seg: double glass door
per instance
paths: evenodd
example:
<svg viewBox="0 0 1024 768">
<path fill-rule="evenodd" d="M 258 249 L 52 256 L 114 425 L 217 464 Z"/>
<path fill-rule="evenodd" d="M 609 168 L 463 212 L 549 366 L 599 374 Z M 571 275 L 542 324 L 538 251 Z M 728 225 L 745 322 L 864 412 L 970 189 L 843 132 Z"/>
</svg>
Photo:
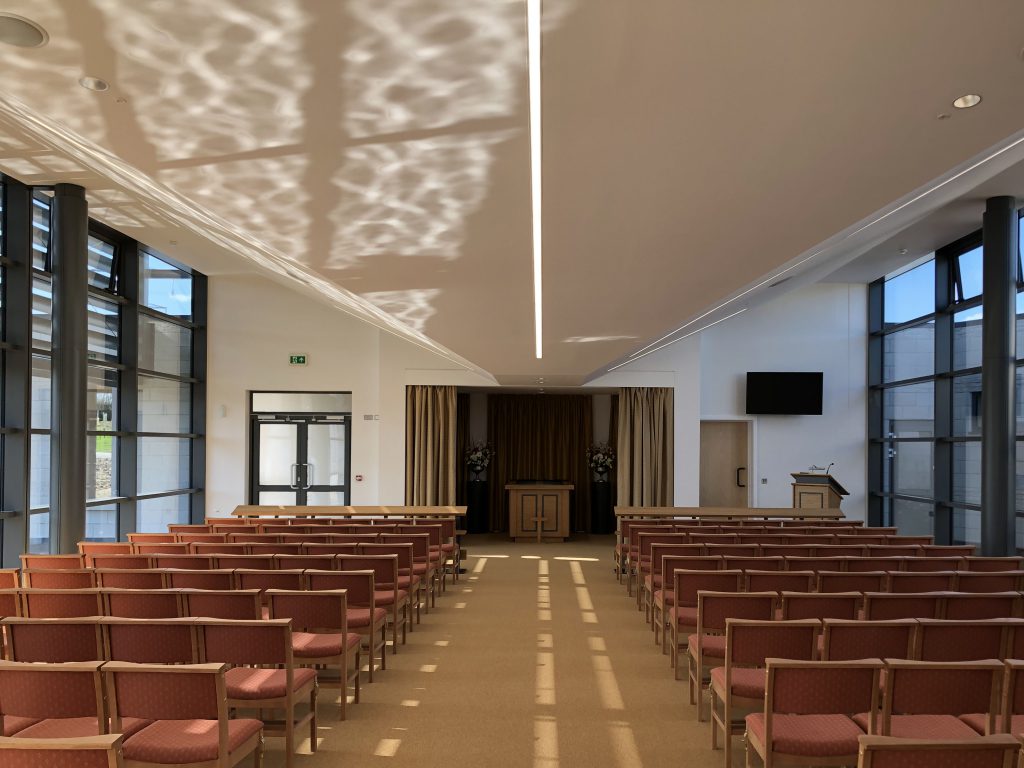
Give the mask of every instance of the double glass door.
<svg viewBox="0 0 1024 768">
<path fill-rule="evenodd" d="M 250 501 L 256 505 L 347 505 L 349 501 L 350 440 L 351 414 L 259 414 L 252 416 L 252 440 L 250 479 Z"/>
</svg>

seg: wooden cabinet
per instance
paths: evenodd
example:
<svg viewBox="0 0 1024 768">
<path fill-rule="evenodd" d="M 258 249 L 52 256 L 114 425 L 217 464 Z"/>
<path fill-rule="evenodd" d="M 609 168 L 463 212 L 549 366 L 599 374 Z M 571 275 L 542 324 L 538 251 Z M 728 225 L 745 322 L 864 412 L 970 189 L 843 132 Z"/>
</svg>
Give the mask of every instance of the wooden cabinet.
<svg viewBox="0 0 1024 768">
<path fill-rule="evenodd" d="M 538 483 L 534 484 L 512 483 L 505 486 L 509 496 L 509 525 L 510 537 L 518 541 L 566 540 L 569 535 L 569 523 L 570 493 L 575 487 L 570 484 Z"/>
</svg>

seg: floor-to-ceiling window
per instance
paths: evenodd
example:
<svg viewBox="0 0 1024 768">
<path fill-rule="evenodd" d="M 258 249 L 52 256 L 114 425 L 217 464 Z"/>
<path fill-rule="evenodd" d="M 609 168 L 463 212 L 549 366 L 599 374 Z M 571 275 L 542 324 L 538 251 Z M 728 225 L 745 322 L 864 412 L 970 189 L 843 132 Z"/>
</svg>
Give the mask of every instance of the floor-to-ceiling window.
<svg viewBox="0 0 1024 768">
<path fill-rule="evenodd" d="M 87 256 L 87 356 L 85 477 L 86 508 L 84 538 L 115 541 L 131 530 L 160 530 L 168 523 L 203 517 L 205 329 L 206 277 L 100 223 L 90 220 Z M 12 552 L 51 550 L 50 502 L 52 442 L 60 438 L 51 423 L 54 400 L 52 349 L 54 306 L 59 304 L 51 271 L 51 213 L 48 192 L 4 180 L 0 242 L 0 310 L 3 416 L 0 426 L 4 565 L 13 565 Z M 8 206 L 8 194 L 19 198 Z"/>
<path fill-rule="evenodd" d="M 935 534 L 937 542 L 980 543 L 981 467 L 982 244 L 980 230 L 941 249 L 905 269 L 873 283 L 869 291 L 869 390 L 869 520 L 876 524 L 896 525 L 904 533 Z M 1018 491 L 1018 548 L 1024 547 L 1024 442 L 1018 441 L 1017 459 Z M 1024 382 L 1020 366 L 1017 373 L 1018 435 L 1024 438 L 1024 420 L 1020 410 L 1024 403 Z M 1024 349 L 1024 304 L 1018 292 L 1018 359 Z"/>
</svg>

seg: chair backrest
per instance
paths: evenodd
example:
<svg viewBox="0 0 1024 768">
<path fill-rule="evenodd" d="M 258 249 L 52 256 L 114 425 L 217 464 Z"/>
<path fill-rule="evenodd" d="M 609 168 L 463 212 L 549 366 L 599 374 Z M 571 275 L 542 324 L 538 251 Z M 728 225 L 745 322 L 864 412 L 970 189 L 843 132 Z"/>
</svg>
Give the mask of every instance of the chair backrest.
<svg viewBox="0 0 1024 768">
<path fill-rule="evenodd" d="M 116 729 L 125 717 L 147 720 L 219 720 L 227 727 L 227 700 L 224 676 L 226 665 L 218 663 L 185 665 L 176 667 L 110 661 L 103 669 L 111 712 L 112 725 Z"/>
<path fill-rule="evenodd" d="M 818 576 L 817 591 L 823 593 L 846 592 L 884 592 L 887 584 L 887 573 L 879 571 L 859 572 L 819 571 Z"/>
<path fill-rule="evenodd" d="M 912 619 L 868 621 L 825 619 L 823 625 L 822 659 L 834 661 L 846 661 L 872 657 L 899 659 L 916 659 L 916 642 L 918 623 Z"/>
<path fill-rule="evenodd" d="M 1016 765 L 1020 742 L 1010 734 L 999 734 L 963 740 L 941 739 L 914 739 L 880 736 L 861 736 L 857 768 L 909 768 L 913 766 L 926 766 L 930 768 L 1012 768 Z"/>
<path fill-rule="evenodd" d="M 310 570 L 306 572 L 308 590 L 335 590 L 344 589 L 347 593 L 348 606 L 369 607 L 375 604 L 374 594 L 375 586 L 374 570 L 322 571 Z"/>
<path fill-rule="evenodd" d="M 673 588 L 674 579 L 673 575 L 676 570 L 698 570 L 702 571 L 719 570 L 722 564 L 721 557 L 699 557 L 668 555 L 661 558 L 661 573 L 663 577 L 663 583 L 668 588 Z"/>
<path fill-rule="evenodd" d="M 952 590 L 955 584 L 956 573 L 952 571 L 936 571 L 932 572 L 910 571 L 890 572 L 888 576 L 888 591 L 894 593 L 908 593 L 943 592 Z"/>
<path fill-rule="evenodd" d="M 97 584 L 101 588 L 136 589 L 154 590 L 168 587 L 167 579 L 164 571 L 149 569 L 95 569 Z"/>
<path fill-rule="evenodd" d="M 778 596 L 776 592 L 746 593 L 735 593 L 700 591 L 698 595 L 697 608 L 698 615 L 697 622 L 698 634 L 724 633 L 728 619 L 735 618 L 762 620 L 773 620 Z"/>
<path fill-rule="evenodd" d="M 841 558 L 837 559 L 829 558 L 805 557 L 804 556 L 796 557 L 790 556 L 786 558 L 788 570 L 821 572 L 822 571 L 841 571 L 844 563 L 846 559 Z M 848 591 L 843 588 L 836 591 Z"/>
<path fill-rule="evenodd" d="M 212 531 L 212 525 L 204 524 L 176 523 L 166 525 L 168 532 L 178 534 L 208 533 Z"/>
<path fill-rule="evenodd" d="M 944 602 L 944 618 L 953 619 L 973 620 L 995 618 L 1010 618 L 1020 616 L 1021 596 L 1015 592 L 981 594 L 967 593 L 947 593 Z"/>
<path fill-rule="evenodd" d="M 993 717 L 1000 705 L 999 695 L 1004 669 L 1003 663 L 993 659 L 980 661 L 940 662 L 893 660 L 886 662 L 887 673 L 883 707 L 882 734 L 888 734 L 887 724 L 891 715 L 918 714 L 936 714 L 959 715 L 975 713 L 986 713 Z"/>
<path fill-rule="evenodd" d="M 183 532 L 177 534 L 178 542 L 190 544 L 199 543 L 212 543 L 227 542 L 227 534 L 216 534 L 211 532 L 203 533 L 195 533 Z"/>
<path fill-rule="evenodd" d="M 182 616 L 180 594 L 175 590 L 103 589 L 104 616 L 143 619 L 160 619 L 177 618 Z"/>
<path fill-rule="evenodd" d="M 855 557 L 844 559 L 845 570 L 849 572 L 880 571 L 887 572 L 903 570 L 903 558 L 897 557 Z"/>
<path fill-rule="evenodd" d="M 100 671 L 103 661 L 70 662 L 58 664 L 43 664 L 0 660 L 0 713 L 3 717 L 48 718 L 95 718 L 97 734 L 106 728 L 103 686 Z"/>
<path fill-rule="evenodd" d="M 260 590 L 273 589 L 302 590 L 305 584 L 302 570 L 258 570 L 238 569 L 234 571 L 236 589 L 256 589 Z"/>
<path fill-rule="evenodd" d="M 955 591 L 977 593 L 1019 591 L 1024 584 L 1024 571 L 1001 571 L 979 572 L 961 570 L 957 574 Z"/>
<path fill-rule="evenodd" d="M 752 592 L 765 591 L 811 592 L 815 581 L 815 574 L 811 571 L 769 571 L 745 570 L 747 590 Z"/>
<path fill-rule="evenodd" d="M 828 544 L 814 546 L 814 556 L 821 558 L 856 557 L 861 557 L 867 555 L 867 548 L 862 544 L 845 545 L 835 544 Z"/>
<path fill-rule="evenodd" d="M 135 555 L 97 555 L 92 557 L 92 567 L 95 569 L 117 569 L 134 570 L 151 569 L 156 564 L 151 556 L 143 554 L 137 554 Z"/>
<path fill-rule="evenodd" d="M 72 555 L 53 555 L 31 554 L 22 554 L 20 557 L 22 570 L 59 570 L 64 569 L 79 570 L 85 567 L 84 557 L 80 554 Z"/>
<path fill-rule="evenodd" d="M 427 534 L 419 534 L 415 535 L 407 534 L 397 534 L 387 533 L 380 536 L 380 545 L 364 545 L 361 549 L 365 549 L 370 546 L 380 546 L 408 544 L 412 544 L 413 558 L 414 562 L 426 562 L 429 558 L 429 538 Z"/>
<path fill-rule="evenodd" d="M 84 541 L 77 544 L 79 554 L 86 556 L 86 561 L 88 565 L 90 555 L 105 554 L 133 554 L 134 551 L 132 542 L 92 542 Z"/>
<path fill-rule="evenodd" d="M 755 544 L 724 543 L 722 544 L 705 544 L 704 549 L 708 555 L 713 556 L 748 558 L 756 558 L 761 556 L 760 550 L 760 546 Z"/>
<path fill-rule="evenodd" d="M 204 620 L 197 625 L 202 656 L 205 661 L 214 661 L 235 666 L 286 666 L 289 670 L 292 666 L 291 621 L 286 619 L 248 621 Z"/>
<path fill-rule="evenodd" d="M 62 590 L 20 589 L 22 603 L 23 615 L 32 618 L 74 618 L 90 616 L 101 616 L 103 610 L 100 592 L 98 589 Z"/>
<path fill-rule="evenodd" d="M 0 762 L 7 768 L 51 768 L 55 766 L 73 766 L 77 768 L 123 768 L 124 763 L 121 748 L 123 736 L 119 733 L 100 736 L 46 739 L 36 738 L 0 737 Z"/>
<path fill-rule="evenodd" d="M 764 667 L 766 658 L 776 658 L 814 660 L 817 653 L 817 639 L 821 624 L 818 620 L 786 621 L 771 621 L 728 619 L 726 627 L 726 666 Z"/>
<path fill-rule="evenodd" d="M 176 536 L 172 533 L 145 533 L 133 532 L 127 534 L 128 541 L 132 543 L 176 543 Z"/>
<path fill-rule="evenodd" d="M 977 555 L 977 551 L 975 545 L 947 545 L 925 544 L 920 546 L 923 554 L 928 557 L 951 558 L 960 558 Z"/>
<path fill-rule="evenodd" d="M 282 534 L 245 533 L 229 532 L 228 539 L 230 542 L 243 543 L 273 544 L 282 542 Z"/>
<path fill-rule="evenodd" d="M 277 566 L 275 556 L 271 554 L 255 555 L 233 554 L 212 555 L 212 568 L 217 569 L 275 570 Z"/>
<path fill-rule="evenodd" d="M 1024 558 L 1018 557 L 975 557 L 964 557 L 961 562 L 961 570 L 983 572 L 1006 571 L 1017 571 L 1024 570 Z"/>
<path fill-rule="evenodd" d="M 917 594 L 864 593 L 864 618 L 868 620 L 917 618 L 939 618 L 943 600 L 942 593 Z"/>
<path fill-rule="evenodd" d="M 720 570 L 675 570 L 673 588 L 675 596 L 676 606 L 696 606 L 698 602 L 698 593 L 702 591 L 727 592 L 733 593 L 743 591 L 744 585 L 744 573 L 739 570 L 724 571 Z"/>
<path fill-rule="evenodd" d="M 288 554 L 274 555 L 275 567 L 280 570 L 295 570 L 299 569 L 330 570 L 334 569 L 335 555 Z"/>
<path fill-rule="evenodd" d="M 138 619 L 106 618 L 101 621 L 107 656 L 112 660 L 138 663 L 161 664 L 190 664 L 199 661 L 195 626 L 197 621 L 192 618 L 170 619 Z"/>
<path fill-rule="evenodd" d="M 345 590 L 289 591 L 281 590 L 268 590 L 267 594 L 271 619 L 290 619 L 293 631 L 348 633 L 347 614 L 347 594 Z"/>
<path fill-rule="evenodd" d="M 904 559 L 903 570 L 911 572 L 928 572 L 939 571 L 946 572 L 959 570 L 962 564 L 962 558 L 956 557 L 951 558 L 931 556 L 923 556 L 919 557 L 909 557 Z"/>
<path fill-rule="evenodd" d="M 656 543 L 651 546 L 650 551 L 651 555 L 650 568 L 651 572 L 661 575 L 664 558 L 669 556 L 690 557 L 702 557 L 704 549 L 702 545 L 689 543 L 661 544 Z"/>
<path fill-rule="evenodd" d="M 781 592 L 781 617 L 786 620 L 807 619 L 856 619 L 862 599 L 861 594 L 852 592 L 842 593 L 807 593 Z"/>
<path fill-rule="evenodd" d="M 8 588 L 4 589 L 0 589 L 0 618 L 19 616 L 23 615 L 23 610 L 21 592 L 21 588 Z"/>
<path fill-rule="evenodd" d="M 77 619 L 38 619 L 10 618 L 3 621 L 7 636 L 7 657 L 13 661 L 54 663 L 88 661 L 100 661 L 106 658 L 100 621 L 98 617 Z"/>
<path fill-rule="evenodd" d="M 1005 662 L 1006 669 L 1003 686 L 1001 711 L 1003 720 L 999 725 L 1002 732 L 1010 732 L 1010 718 L 1014 715 L 1024 714 L 1024 660 L 1012 659 Z"/>
<path fill-rule="evenodd" d="M 364 554 L 352 556 L 339 556 L 336 560 L 336 568 L 340 571 L 373 571 L 376 590 L 397 589 L 397 582 L 401 561 L 397 553 L 387 553 L 385 554 Z"/>
<path fill-rule="evenodd" d="M 235 543 L 224 541 L 213 542 L 199 541 L 190 541 L 189 546 L 190 552 L 199 555 L 244 555 L 248 554 L 248 545 L 244 543 Z"/>
<path fill-rule="evenodd" d="M 135 544 L 135 550 L 137 554 L 160 555 L 188 555 L 190 551 L 188 543 L 174 542 L 140 542 Z"/>
<path fill-rule="evenodd" d="M 219 619 L 256 620 L 262 618 L 261 593 L 260 589 L 218 590 L 197 590 L 180 590 L 183 615 L 194 617 L 206 617 Z"/>
<path fill-rule="evenodd" d="M 0 569 L 0 588 L 8 589 L 22 586 L 21 582 L 20 569 L 16 568 L 11 568 L 7 569 Z"/>
<path fill-rule="evenodd" d="M 167 586 L 171 588 L 190 589 L 231 590 L 235 582 L 233 570 L 207 569 L 186 570 L 176 569 L 164 569 L 167 581 Z"/>
<path fill-rule="evenodd" d="M 152 556 L 157 567 L 162 568 L 208 570 L 215 568 L 214 562 L 214 558 L 210 556 L 190 555 L 186 554 L 178 555 L 165 555 L 160 554 Z"/>
<path fill-rule="evenodd" d="M 301 554 L 303 545 L 300 541 L 292 543 L 250 543 L 246 545 L 248 554 L 255 556 L 264 555 L 272 556 L 275 558 L 292 555 L 293 556 Z"/>
<path fill-rule="evenodd" d="M 24 586 L 32 588 L 49 589 L 85 589 L 97 587 L 95 572 L 91 569 L 64 569 L 62 570 L 27 570 L 23 571 Z"/>
<path fill-rule="evenodd" d="M 937 661 L 944 662 L 1001 659 L 1004 655 L 1010 628 L 1007 622 L 998 619 L 992 620 L 970 621 L 918 619 L 918 652 L 915 658 L 924 661 Z"/>
<path fill-rule="evenodd" d="M 768 658 L 765 708 L 766 716 L 770 713 L 789 714 L 846 714 L 871 713 L 872 721 L 878 708 L 879 680 L 882 664 L 881 659 L 870 658 L 853 661 L 821 661 L 813 662 Z"/>
</svg>

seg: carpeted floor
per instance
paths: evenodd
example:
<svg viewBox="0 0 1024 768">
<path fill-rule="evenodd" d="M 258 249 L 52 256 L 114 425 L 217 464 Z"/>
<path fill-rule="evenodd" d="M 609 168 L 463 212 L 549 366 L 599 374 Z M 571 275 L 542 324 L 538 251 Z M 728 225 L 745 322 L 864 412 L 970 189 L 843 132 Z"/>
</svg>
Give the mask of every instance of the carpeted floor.
<svg viewBox="0 0 1024 768">
<path fill-rule="evenodd" d="M 514 544 L 498 537 L 467 537 L 467 572 L 440 600 L 373 683 L 364 685 L 361 704 L 349 707 L 349 721 L 339 723 L 332 690 L 321 693 L 318 753 L 310 756 L 305 742 L 295 760 L 296 768 L 373 765 L 424 768 L 439 766 L 566 768 L 621 768 L 652 767 L 723 768 L 723 752 L 710 750 L 710 725 L 696 722 L 695 709 L 687 703 L 685 682 L 674 682 L 667 659 L 654 646 L 651 633 L 612 572 L 612 536 L 559 544 Z M 265 766 L 284 766 L 281 739 L 269 739 Z M 742 765 L 742 744 L 737 738 L 734 765 Z"/>
</svg>

